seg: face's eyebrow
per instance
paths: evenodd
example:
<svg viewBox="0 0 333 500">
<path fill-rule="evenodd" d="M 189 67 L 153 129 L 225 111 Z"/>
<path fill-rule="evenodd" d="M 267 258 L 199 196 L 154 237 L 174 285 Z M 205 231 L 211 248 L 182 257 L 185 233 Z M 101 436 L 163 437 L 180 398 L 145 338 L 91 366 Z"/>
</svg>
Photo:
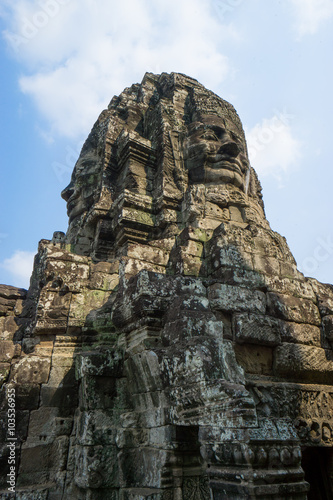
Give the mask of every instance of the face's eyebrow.
<svg viewBox="0 0 333 500">
<path fill-rule="evenodd" d="M 224 126 L 220 125 L 208 125 L 209 128 L 215 131 L 221 131 L 226 132 L 226 128 Z"/>
<path fill-rule="evenodd" d="M 199 131 L 204 131 L 205 129 L 205 125 L 201 123 L 197 124 L 192 124 L 192 125 L 189 129 L 189 133 L 191 134 L 195 133 Z"/>
</svg>

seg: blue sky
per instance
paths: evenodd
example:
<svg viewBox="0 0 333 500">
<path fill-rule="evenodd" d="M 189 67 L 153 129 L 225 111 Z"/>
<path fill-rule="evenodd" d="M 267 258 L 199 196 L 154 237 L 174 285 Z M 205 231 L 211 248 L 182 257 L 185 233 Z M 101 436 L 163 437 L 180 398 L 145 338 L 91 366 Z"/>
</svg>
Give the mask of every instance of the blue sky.
<svg viewBox="0 0 333 500">
<path fill-rule="evenodd" d="M 146 70 L 158 73 L 176 71 L 188 74 L 233 104 L 239 113 L 246 131 L 251 161 L 261 180 L 267 217 L 273 229 L 285 236 L 301 271 L 322 281 L 333 283 L 332 166 L 333 67 L 332 62 L 333 36 L 333 0 L 160 0 L 15 0 L 0 0 L 0 50 L 1 68 L 0 91 L 0 154 L 1 160 L 0 283 L 28 287 L 33 257 L 40 239 L 51 239 L 54 231 L 67 229 L 66 206 L 59 193 L 67 184 L 81 145 L 99 114 L 123 88 L 141 80 Z"/>
</svg>

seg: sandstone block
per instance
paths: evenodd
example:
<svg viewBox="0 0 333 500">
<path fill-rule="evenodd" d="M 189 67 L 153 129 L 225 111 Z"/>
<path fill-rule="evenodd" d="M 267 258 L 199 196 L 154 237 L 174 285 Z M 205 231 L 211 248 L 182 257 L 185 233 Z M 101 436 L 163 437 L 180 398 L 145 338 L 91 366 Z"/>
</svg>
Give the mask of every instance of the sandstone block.
<svg viewBox="0 0 333 500">
<path fill-rule="evenodd" d="M 8 299 L 0 296 L 0 316 L 4 316 L 8 315 L 13 311 L 16 304 L 16 300 L 14 299 Z"/>
<path fill-rule="evenodd" d="M 311 381 L 321 383 L 332 383 L 333 358 L 332 353 L 324 349 L 312 346 L 289 344 L 284 344 L 276 348 L 274 359 L 274 373 L 279 376 L 288 377 L 294 379 Z"/>
<path fill-rule="evenodd" d="M 132 208 L 127 207 L 122 209 L 121 213 L 119 216 L 118 222 L 125 221 L 131 221 L 147 226 L 154 226 L 154 218 L 151 214 L 141 210 L 139 210 Z"/>
<path fill-rule="evenodd" d="M 284 277 L 277 275 L 270 276 L 267 275 L 263 276 L 263 281 L 266 287 L 268 292 L 272 292 L 279 293 L 287 295 L 293 295 L 297 297 L 313 300 L 311 301 L 316 302 L 316 296 L 311 285 L 308 281 L 304 280 L 299 280 L 288 277 Z"/>
<path fill-rule="evenodd" d="M 14 311 L 15 316 L 20 316 L 22 314 L 25 303 L 25 299 L 18 299 L 16 302 L 15 306 Z"/>
<path fill-rule="evenodd" d="M 84 326 L 86 319 L 87 315 L 93 310 L 101 308 L 109 299 L 110 293 L 100 290 L 87 290 L 83 293 L 73 294 L 72 300 L 70 304 L 68 319 L 68 326 Z"/>
<path fill-rule="evenodd" d="M 116 446 L 107 445 L 101 446 L 83 446 L 77 445 L 76 450 L 76 459 L 75 482 L 80 488 L 89 488 L 93 489 L 100 488 L 105 488 L 118 487 L 119 483 L 118 454 L 118 450 Z"/>
<path fill-rule="evenodd" d="M 333 285 L 320 283 L 316 279 L 308 278 L 307 280 L 312 287 L 318 299 L 318 305 L 320 312 L 322 316 L 333 315 Z"/>
<path fill-rule="evenodd" d="M 233 224 L 221 223 L 215 230 L 212 237 L 208 242 L 207 247 L 211 252 L 216 248 L 233 248 L 238 249 L 239 253 L 246 252 L 250 254 L 254 252 L 255 247 L 253 241 L 253 237 L 252 230 L 251 226 L 245 225 L 237 225 Z"/>
<path fill-rule="evenodd" d="M 333 315 L 328 315 L 323 318 L 323 323 L 322 321 L 323 329 L 324 333 L 327 339 L 331 342 L 333 342 Z"/>
<path fill-rule="evenodd" d="M 120 478 L 120 485 L 124 484 L 128 487 L 141 487 L 143 484 L 146 487 L 159 488 L 161 477 L 161 471 L 169 456 L 171 458 L 171 452 L 169 452 L 152 448 L 138 448 L 133 450 L 127 449 L 120 452 L 119 456 Z M 150 471 L 148 476 L 145 471 Z"/>
<path fill-rule="evenodd" d="M 205 207 L 205 217 L 209 219 L 210 218 L 214 220 L 215 221 L 222 221 L 235 220 L 231 216 L 231 212 L 228 208 L 222 208 L 217 205 L 212 203 L 206 202 Z M 235 214 L 232 214 L 234 217 L 240 215 L 237 213 L 233 213 Z M 239 217 L 237 217 L 236 221 L 237 221 Z M 239 222 L 243 222 L 242 220 Z"/>
<path fill-rule="evenodd" d="M 277 259 L 273 257 L 269 257 L 266 255 L 254 254 L 253 257 L 254 266 L 253 267 L 255 271 L 266 274 L 271 275 L 279 275 L 280 269 L 280 265 L 278 259 Z"/>
<path fill-rule="evenodd" d="M 125 373 L 133 385 L 133 392 L 146 392 L 162 390 L 161 371 L 157 354 L 153 351 L 145 351 L 140 354 L 137 354 L 125 361 Z"/>
<path fill-rule="evenodd" d="M 61 288 L 65 285 L 69 291 L 78 292 L 83 288 L 89 276 L 89 265 L 70 261 L 56 260 L 51 259 L 47 261 L 45 269 L 45 276 L 48 281 L 47 288 Z"/>
<path fill-rule="evenodd" d="M 27 291 L 23 289 L 18 288 L 6 285 L 0 285 L 0 316 L 13 315 L 15 310 L 18 303 L 22 304 L 22 302 L 26 297 Z"/>
<path fill-rule="evenodd" d="M 127 408 L 127 394 L 122 382 L 121 379 L 117 379 L 109 377 L 97 376 L 99 377 L 86 377 L 82 379 L 79 389 L 80 408 L 90 410 L 97 409 L 112 409 Z"/>
<path fill-rule="evenodd" d="M 10 363 L 8 362 L 6 363 L 0 363 L 0 387 L 7 381 L 10 371 Z"/>
<path fill-rule="evenodd" d="M 243 211 L 240 207 L 235 205 L 235 206 L 230 205 L 229 207 L 230 215 L 230 220 L 233 221 L 241 223 L 243 223 L 245 219 L 244 220 L 244 215 Z"/>
<path fill-rule="evenodd" d="M 113 262 L 99 262 L 91 264 L 91 276 L 96 273 L 108 274 L 113 275 L 113 274 L 117 274 L 119 270 L 119 261 L 117 260 Z"/>
<path fill-rule="evenodd" d="M 263 292 L 251 290 L 250 289 L 217 283 L 210 286 L 208 290 L 208 297 L 213 309 L 228 311 L 248 311 L 258 313 L 265 313 L 266 307 L 266 298 Z"/>
<path fill-rule="evenodd" d="M 68 348 L 54 347 L 52 354 L 52 367 L 56 367 L 55 366 L 71 368 L 74 364 L 74 358 L 76 355 L 77 346 L 76 348 L 70 347 Z"/>
<path fill-rule="evenodd" d="M 73 419 L 61 416 L 60 409 L 56 407 L 42 407 L 37 410 L 31 412 L 29 423 L 29 436 L 26 445 L 31 447 L 40 445 L 41 443 L 46 444 L 52 443 L 56 437 L 63 436 L 69 436 L 71 432 L 72 428 Z"/>
<path fill-rule="evenodd" d="M 21 348 L 22 347 L 18 344 L 14 344 L 11 340 L 5 341 L 7 340 L 0 340 L 0 362 L 2 363 L 11 362 L 12 359 L 20 356 Z"/>
<path fill-rule="evenodd" d="M 45 480 L 53 478 L 55 472 L 64 470 L 67 462 L 68 449 L 69 441 L 67 437 L 59 437 L 52 443 L 44 445 L 33 446 L 31 447 L 25 444 L 22 447 L 20 467 L 19 472 L 20 472 L 21 482 L 24 478 L 26 484 L 43 484 Z"/>
<path fill-rule="evenodd" d="M 180 274 L 186 276 L 194 276 L 205 275 L 206 270 L 203 261 L 200 257 L 189 254 L 186 247 L 177 247 L 170 253 L 170 260 L 167 266 L 176 274 Z"/>
<path fill-rule="evenodd" d="M 165 274 L 165 267 L 160 265 L 153 264 L 149 262 L 142 261 L 138 259 L 135 259 L 127 257 L 122 257 L 120 266 L 121 272 L 127 279 L 138 274 L 141 270 L 145 270 L 157 273 Z"/>
<path fill-rule="evenodd" d="M 208 218 L 203 218 L 199 220 L 198 224 L 198 228 L 202 230 L 207 232 L 215 230 L 219 225 L 221 221 L 221 218 L 217 219 L 210 218 L 206 217 Z M 202 206 L 202 217 L 204 214 L 204 210 Z M 224 212 L 224 216 L 228 217 L 227 216 L 227 212 Z M 191 218 L 192 213 L 189 213 L 189 217 Z M 194 215 L 198 215 L 197 213 Z"/>
<path fill-rule="evenodd" d="M 94 272 L 91 277 L 90 281 L 89 282 L 89 288 L 91 289 L 108 291 L 112 291 L 118 286 L 119 282 L 119 275 L 117 274 L 110 274 L 98 272 Z"/>
<path fill-rule="evenodd" d="M 117 417 L 114 411 L 106 410 L 102 410 L 83 411 L 76 416 L 77 433 L 76 431 L 77 443 L 83 446 L 104 445 L 110 445 L 115 444 L 115 442 L 117 431 L 116 427 L 117 421 Z"/>
<path fill-rule="evenodd" d="M 116 435 L 116 443 L 118 448 L 122 449 L 127 448 L 136 448 L 140 447 L 147 446 L 149 442 L 149 433 L 147 429 L 140 429 L 136 428 L 130 429 L 118 429 Z"/>
<path fill-rule="evenodd" d="M 170 252 L 172 249 L 176 244 L 176 236 L 168 238 L 157 240 L 153 240 L 149 242 L 149 245 L 152 247 L 157 247 L 168 252 Z"/>
<path fill-rule="evenodd" d="M 186 242 L 183 242 L 183 244 L 179 246 L 189 255 L 196 257 L 203 257 L 203 243 L 199 241 L 195 241 L 190 239 Z"/>
<path fill-rule="evenodd" d="M 253 270 L 253 254 L 243 251 L 239 248 L 233 246 L 224 247 L 215 249 L 212 253 L 211 258 L 211 263 L 213 272 L 221 267 L 234 267 L 239 268 L 243 270 Z"/>
<path fill-rule="evenodd" d="M 47 385 L 49 387 L 61 387 L 67 385 L 75 384 L 74 367 L 57 365 L 56 363 L 52 363 L 52 367 L 50 373 Z"/>
<path fill-rule="evenodd" d="M 39 250 L 44 253 L 45 257 L 49 260 L 54 260 L 68 262 L 66 261 L 84 264 L 89 264 L 89 258 L 85 256 L 73 253 L 71 250 L 71 245 L 65 245 L 65 248 L 61 248 L 59 245 L 51 243 L 49 240 L 41 240 L 39 246 Z"/>
<path fill-rule="evenodd" d="M 127 247 L 127 256 L 131 258 L 149 262 L 153 264 L 165 266 L 167 264 L 169 257 L 169 252 L 156 247 L 151 247 L 147 245 L 138 244 L 138 243 L 136 244 L 129 244 Z"/>
<path fill-rule="evenodd" d="M 41 294 L 39 299 L 38 310 L 38 317 L 40 317 L 52 320 L 62 319 L 67 316 L 72 294 L 69 293 L 61 296 L 58 292 L 50 291 L 44 289 Z"/>
<path fill-rule="evenodd" d="M 53 352 L 54 344 L 53 336 L 51 336 L 43 335 L 40 342 L 34 346 L 34 353 L 39 357 L 51 357 Z"/>
<path fill-rule="evenodd" d="M 20 299 L 24 300 L 25 299 L 27 294 L 27 290 L 8 285 L 5 285 L 1 284 L 0 287 L 0 297 L 5 298 L 9 300 L 13 299 L 15 300 Z"/>
<path fill-rule="evenodd" d="M 36 331 L 40 334 L 45 332 L 46 334 L 64 332 L 67 327 L 67 319 L 72 295 L 71 293 L 61 294 L 57 292 L 46 289 L 43 289 L 40 295 L 38 305 Z"/>
<path fill-rule="evenodd" d="M 165 342 L 172 343 L 172 342 L 177 343 L 198 337 L 202 343 L 204 341 L 203 337 L 218 338 L 222 341 L 223 337 L 223 325 L 222 321 L 216 321 L 207 314 L 194 312 L 191 312 L 176 320 L 165 324 L 162 335 Z"/>
<path fill-rule="evenodd" d="M 66 381 L 64 378 L 62 385 L 59 387 L 51 385 L 43 384 L 40 391 L 40 402 L 41 406 L 58 407 L 60 408 L 63 415 L 72 415 L 78 403 L 78 389 L 77 384 L 71 383 L 66 385 Z"/>
<path fill-rule="evenodd" d="M 246 373 L 255 374 L 272 375 L 273 359 L 273 352 L 271 347 L 248 344 L 239 344 L 235 346 L 235 351 L 237 362 L 242 366 Z"/>
<path fill-rule="evenodd" d="M 274 293 L 267 293 L 267 306 L 269 314 L 287 321 L 292 321 L 300 323 L 305 323 L 319 326 L 321 324 L 321 320 L 318 308 L 311 300 L 294 297 L 289 295 Z"/>
<path fill-rule="evenodd" d="M 156 223 L 162 227 L 168 224 L 177 222 L 179 219 L 179 212 L 173 210 L 167 209 L 162 209 L 156 216 Z"/>
<path fill-rule="evenodd" d="M 318 295 L 318 305 L 320 312 L 322 316 L 329 315 L 333 315 L 333 297 L 327 294 L 328 295 Z"/>
<path fill-rule="evenodd" d="M 300 344 L 311 345 L 319 347 L 321 346 L 320 328 L 316 326 L 302 323 L 303 324 L 297 324 L 299 323 L 281 321 L 281 338 L 282 342 L 298 343 Z"/>
<path fill-rule="evenodd" d="M 18 410 L 33 410 L 37 409 L 39 403 L 40 389 L 40 385 L 36 384 L 33 385 L 26 380 L 24 384 L 19 384 L 16 389 L 16 406 Z"/>
<path fill-rule="evenodd" d="M 190 226 L 186 228 L 177 236 L 177 242 L 181 245 L 183 245 L 190 240 L 204 243 L 205 242 L 211 237 L 212 233 L 212 231 L 207 232 L 199 228 L 198 228 Z"/>
<path fill-rule="evenodd" d="M 30 385 L 47 383 L 49 376 L 51 363 L 50 359 L 44 358 L 32 357 L 25 357 L 12 365 L 11 375 L 10 378 L 12 382 L 19 384 L 25 384 L 28 380 Z"/>
<path fill-rule="evenodd" d="M 304 278 L 302 274 L 297 270 L 297 265 L 293 262 L 288 262 L 284 260 L 280 260 L 280 275 L 283 277 L 300 279 Z"/>
<path fill-rule="evenodd" d="M 250 289 L 261 289 L 265 287 L 264 279 L 264 275 L 257 273 L 257 272 L 240 268 L 220 267 L 217 271 L 212 272 L 212 277 L 217 279 L 223 283 L 242 287 Z"/>
<path fill-rule="evenodd" d="M 122 377 L 124 356 L 122 349 L 109 349 L 104 352 L 90 351 L 83 352 L 77 355 L 75 359 L 76 372 L 76 376 L 78 380 L 89 375 L 90 377 L 99 376 Z"/>
<path fill-rule="evenodd" d="M 243 343 L 252 343 L 270 346 L 277 346 L 281 341 L 281 334 L 280 336 L 281 325 L 279 321 L 274 318 L 267 316 L 255 314 L 249 314 L 243 313 L 233 315 L 233 325 L 237 342 Z"/>
<path fill-rule="evenodd" d="M 245 206 L 243 209 L 244 214 L 244 218 L 246 222 L 253 223 L 264 228 L 269 229 L 269 225 L 267 221 L 263 216 L 263 212 L 261 208 L 255 205 L 250 206 L 252 205 L 249 204 L 249 206 Z"/>
<path fill-rule="evenodd" d="M 0 317 L 0 339 L 8 340 L 12 340 L 13 339 L 16 332 L 17 332 L 19 328 L 18 319 L 13 316 L 9 316 L 7 317 Z"/>
<path fill-rule="evenodd" d="M 209 303 L 208 299 L 204 296 L 193 296 L 189 294 L 185 294 L 181 297 L 177 297 L 171 302 L 172 306 L 167 312 L 165 318 L 166 324 L 171 322 L 180 320 L 207 321 L 214 319 L 214 315 L 209 309 Z M 176 336 L 178 331 L 174 331 L 172 337 Z"/>
</svg>

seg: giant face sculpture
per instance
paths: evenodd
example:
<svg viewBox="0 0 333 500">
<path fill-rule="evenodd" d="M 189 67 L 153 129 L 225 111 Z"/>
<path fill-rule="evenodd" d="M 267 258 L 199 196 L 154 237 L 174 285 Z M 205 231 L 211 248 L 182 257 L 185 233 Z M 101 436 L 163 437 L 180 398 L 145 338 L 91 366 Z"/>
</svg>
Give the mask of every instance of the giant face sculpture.
<svg viewBox="0 0 333 500">
<path fill-rule="evenodd" d="M 249 169 L 249 162 L 247 156 L 245 143 L 243 138 L 233 130 L 235 128 L 225 120 L 218 116 L 208 115 L 199 121 L 191 123 L 188 128 L 188 135 L 184 143 L 184 158 L 188 173 L 190 183 L 225 184 L 232 184 L 245 191 L 246 181 L 246 176 Z"/>
<path fill-rule="evenodd" d="M 234 108 L 228 103 L 182 75 L 166 75 L 158 77 L 148 75 L 141 86 L 125 89 L 121 95 L 112 100 L 108 109 L 102 112 L 84 146 L 74 170 L 71 183 L 62 191 L 62 197 L 66 200 L 69 219 L 68 241 L 76 244 L 81 237 L 95 241 L 96 217 L 102 216 L 104 223 L 107 219 L 114 232 L 128 222 L 134 201 L 139 209 L 149 214 L 143 216 L 142 228 L 139 229 L 139 221 L 133 219 L 128 223 L 151 238 L 153 231 L 160 228 L 164 216 L 151 212 L 152 208 L 161 195 L 175 201 L 167 208 L 174 211 L 165 221 L 177 220 L 177 204 L 182 203 L 186 190 L 194 184 L 212 185 L 216 191 L 220 185 L 229 185 L 259 200 L 259 194 L 252 188 L 249 165 L 244 134 L 240 120 Z M 119 218 L 116 203 L 128 203 L 127 217 Z M 148 196 L 153 199 L 146 205 L 146 198 L 140 201 L 140 196 Z M 248 191 L 246 183 L 250 179 Z"/>
<path fill-rule="evenodd" d="M 93 205 L 96 200 L 96 197 L 98 193 L 98 176 L 100 170 L 98 166 L 100 162 L 96 151 L 92 148 L 83 149 L 83 150 L 76 164 L 70 184 L 62 191 L 61 196 L 67 203 L 67 212 L 69 219 L 69 223 L 89 210 Z"/>
</svg>

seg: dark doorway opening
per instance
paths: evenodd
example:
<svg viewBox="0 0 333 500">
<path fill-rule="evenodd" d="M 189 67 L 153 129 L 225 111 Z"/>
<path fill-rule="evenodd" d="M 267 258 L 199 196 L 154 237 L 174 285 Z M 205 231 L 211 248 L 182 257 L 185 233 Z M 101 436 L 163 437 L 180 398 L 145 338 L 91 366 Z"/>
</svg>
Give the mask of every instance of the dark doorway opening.
<svg viewBox="0 0 333 500">
<path fill-rule="evenodd" d="M 302 465 L 305 475 L 305 479 L 310 485 L 310 489 L 308 493 L 308 500 L 333 500 L 333 448 L 307 447 L 302 452 Z"/>
</svg>

